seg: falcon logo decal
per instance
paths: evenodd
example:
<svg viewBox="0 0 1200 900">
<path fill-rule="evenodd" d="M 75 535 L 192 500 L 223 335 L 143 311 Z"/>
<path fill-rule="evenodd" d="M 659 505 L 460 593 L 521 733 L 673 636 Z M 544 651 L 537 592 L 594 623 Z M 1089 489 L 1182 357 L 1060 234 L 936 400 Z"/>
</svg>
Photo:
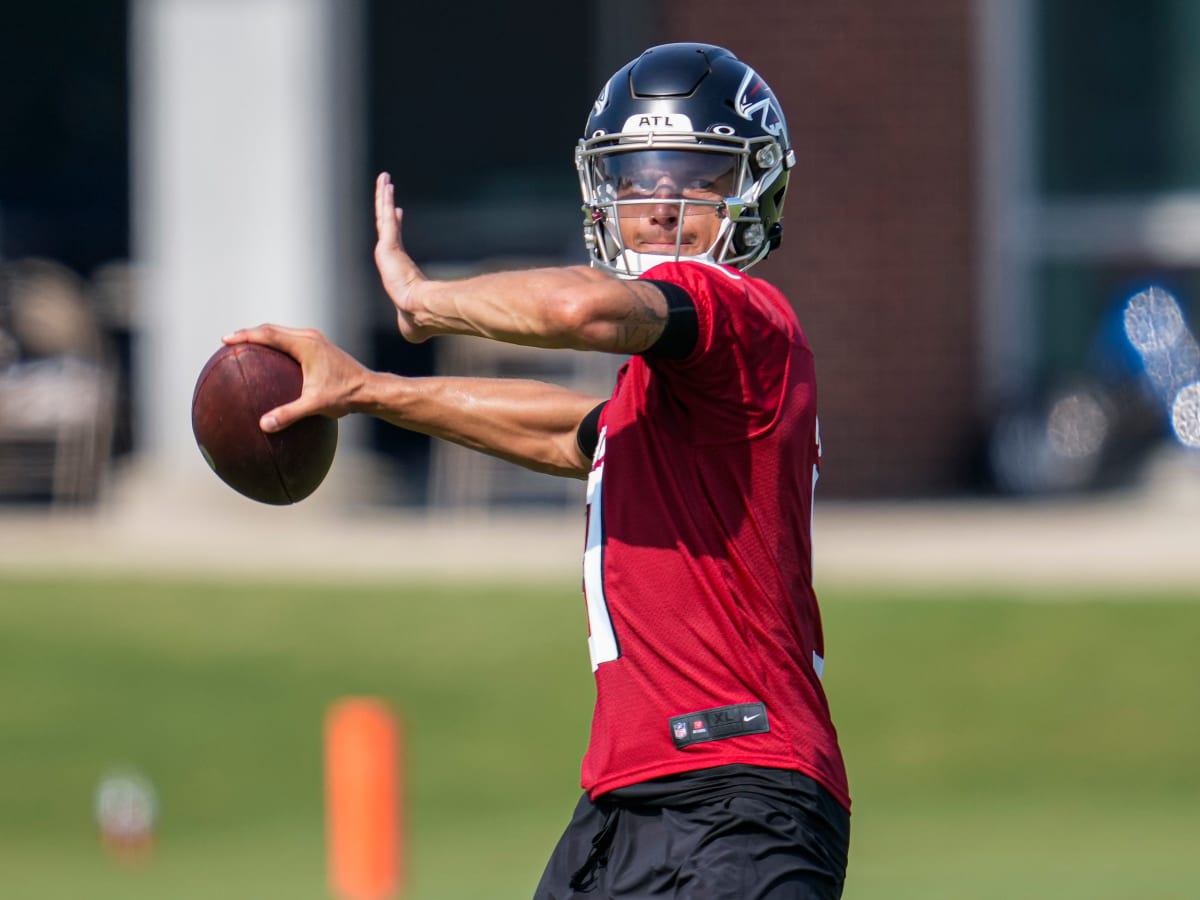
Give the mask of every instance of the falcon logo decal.
<svg viewBox="0 0 1200 900">
<path fill-rule="evenodd" d="M 748 69 L 739 88 L 735 103 L 736 112 L 745 119 L 753 121 L 757 119 L 763 130 L 775 137 L 782 135 L 784 127 L 784 121 L 781 109 L 775 97 L 761 77 L 751 69 Z"/>
</svg>

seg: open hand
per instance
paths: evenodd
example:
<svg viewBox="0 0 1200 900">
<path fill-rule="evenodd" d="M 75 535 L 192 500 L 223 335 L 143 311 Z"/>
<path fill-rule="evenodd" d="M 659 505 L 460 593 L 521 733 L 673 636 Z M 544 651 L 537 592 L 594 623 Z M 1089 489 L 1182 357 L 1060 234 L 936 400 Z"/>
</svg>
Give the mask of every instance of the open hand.
<svg viewBox="0 0 1200 900">
<path fill-rule="evenodd" d="M 389 172 L 379 174 L 376 182 L 375 201 L 376 224 L 378 237 L 374 253 L 375 262 L 384 287 L 396 309 L 398 325 L 401 335 L 410 342 L 419 343 L 431 336 L 416 323 L 412 311 L 411 294 L 414 286 L 427 279 L 404 249 L 401 239 L 402 210 L 395 207 L 394 188 Z"/>
</svg>

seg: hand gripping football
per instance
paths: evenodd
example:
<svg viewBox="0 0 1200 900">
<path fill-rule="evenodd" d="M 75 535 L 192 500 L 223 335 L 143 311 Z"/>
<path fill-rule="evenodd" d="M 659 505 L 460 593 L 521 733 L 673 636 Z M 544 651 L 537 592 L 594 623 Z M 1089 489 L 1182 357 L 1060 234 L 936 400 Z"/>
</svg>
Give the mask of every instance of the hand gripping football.
<svg viewBox="0 0 1200 900">
<path fill-rule="evenodd" d="M 337 448 L 338 420 L 321 416 L 309 416 L 274 434 L 261 431 L 259 417 L 274 408 L 299 398 L 303 382 L 300 364 L 288 354 L 261 344 L 245 343 L 222 346 L 206 363 L 197 379 L 192 402 L 192 429 L 200 450 L 211 469 L 228 485 L 251 500 L 274 505 L 288 505 L 304 499 L 316 490 L 330 469 Z"/>
</svg>

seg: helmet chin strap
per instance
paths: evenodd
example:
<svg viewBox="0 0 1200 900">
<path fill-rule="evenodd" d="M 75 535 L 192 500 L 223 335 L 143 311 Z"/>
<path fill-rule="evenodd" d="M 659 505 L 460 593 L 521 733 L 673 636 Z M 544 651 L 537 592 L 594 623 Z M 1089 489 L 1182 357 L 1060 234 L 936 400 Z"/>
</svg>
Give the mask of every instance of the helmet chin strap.
<svg viewBox="0 0 1200 900">
<path fill-rule="evenodd" d="M 731 223 L 726 222 L 722 226 L 719 234 L 710 247 L 702 253 L 696 254 L 671 253 L 667 254 L 658 254 L 642 253 L 628 248 L 619 250 L 609 258 L 607 265 L 620 277 L 629 278 L 636 278 L 653 267 L 662 263 L 692 261 L 710 264 L 719 264 L 715 253 L 729 242 Z"/>
<path fill-rule="evenodd" d="M 678 254 L 647 254 L 627 249 L 620 252 L 610 263 L 620 277 L 635 278 L 653 267 L 663 263 L 694 259 L 706 258 L 707 254 L 695 257 L 691 257 Z"/>
</svg>

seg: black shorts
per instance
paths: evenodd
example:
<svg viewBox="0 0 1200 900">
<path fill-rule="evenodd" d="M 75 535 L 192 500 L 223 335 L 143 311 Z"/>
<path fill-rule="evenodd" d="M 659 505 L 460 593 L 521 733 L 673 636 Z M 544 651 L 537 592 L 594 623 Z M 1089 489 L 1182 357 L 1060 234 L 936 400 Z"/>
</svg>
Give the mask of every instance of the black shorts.
<svg viewBox="0 0 1200 900">
<path fill-rule="evenodd" d="M 592 802 L 585 793 L 552 855 L 533 900 L 634 900 L 638 898 L 673 898 L 677 900 L 836 900 L 842 896 L 849 841 L 849 813 L 815 780 L 796 772 L 747 766 L 728 766 L 656 780 L 605 794 Z"/>
</svg>

